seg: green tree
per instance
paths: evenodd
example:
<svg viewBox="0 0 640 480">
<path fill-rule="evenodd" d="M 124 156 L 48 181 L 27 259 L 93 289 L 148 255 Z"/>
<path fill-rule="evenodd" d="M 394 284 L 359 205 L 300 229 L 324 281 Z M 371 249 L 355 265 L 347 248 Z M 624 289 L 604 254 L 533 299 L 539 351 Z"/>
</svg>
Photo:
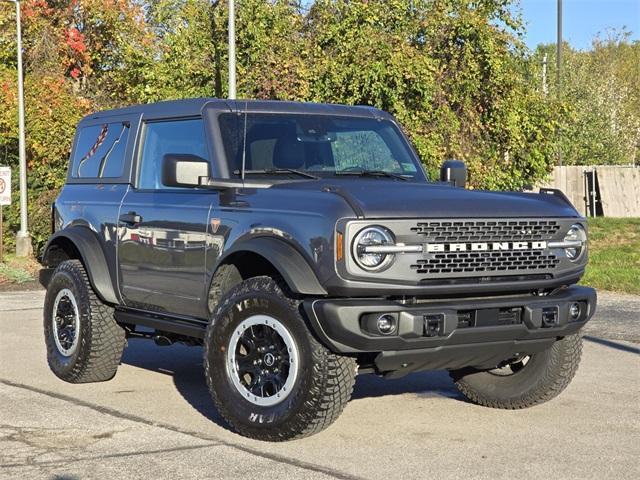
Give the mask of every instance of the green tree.
<svg viewBox="0 0 640 480">
<path fill-rule="evenodd" d="M 544 101 L 538 93 L 530 89 L 523 74 L 525 50 L 519 39 L 522 29 L 521 21 L 510 12 L 508 1 L 490 1 L 470 3 L 447 0 L 421 1 L 358 1 L 322 0 L 315 2 L 309 14 L 307 30 L 313 50 L 313 100 L 374 105 L 394 113 L 407 130 L 421 157 L 433 174 L 443 159 L 453 157 L 465 160 L 470 168 L 472 186 L 484 188 L 521 188 L 547 173 L 553 160 L 553 147 L 550 136 L 554 129 L 553 106 Z"/>
<path fill-rule="evenodd" d="M 115 87 L 118 71 L 124 69 L 122 62 L 126 34 L 133 44 L 139 37 L 129 29 L 137 8 L 133 3 L 115 1 L 79 0 L 63 1 L 26 0 L 22 3 L 24 45 L 26 121 L 27 125 L 26 149 L 28 170 L 28 191 L 30 228 L 36 248 L 42 246 L 49 232 L 51 201 L 64 182 L 68 157 L 77 122 L 90 111 L 125 101 L 120 95 L 123 90 Z M 15 30 L 15 15 L 13 11 L 2 9 L 0 15 L 0 56 L 3 60 L 0 71 L 0 163 L 13 167 L 15 201 L 18 193 L 17 130 L 17 85 Z M 19 227 L 18 202 L 14 201 L 5 218 L 6 229 L 14 233 Z M 15 235 L 6 235 L 7 245 L 11 246 Z"/>
<path fill-rule="evenodd" d="M 610 32 L 607 38 L 595 37 L 590 51 L 576 51 L 567 44 L 563 45 L 562 100 L 564 115 L 557 116 L 560 127 L 557 140 L 565 165 L 602 165 L 631 164 L 637 161 L 640 136 L 640 42 L 629 42 L 629 32 Z M 556 98 L 556 79 L 555 45 L 540 45 L 530 59 L 531 83 L 540 85 L 542 59 L 546 52 L 548 60 L 549 98 Z"/>
<path fill-rule="evenodd" d="M 458 158 L 468 162 L 472 188 L 521 189 L 544 177 L 555 163 L 560 149 L 567 163 L 631 163 L 640 141 L 640 45 L 629 41 L 627 34 L 596 40 L 590 52 L 576 52 L 565 46 L 564 100 L 555 100 L 553 46 L 544 46 L 530 53 L 522 43 L 523 23 L 513 7 L 515 0 L 317 0 L 311 3 L 292 0 L 237 0 L 238 97 L 374 105 L 396 115 L 432 176 L 445 158 Z M 227 97 L 227 33 L 228 3 L 224 0 L 22 0 L 27 116 L 27 147 L 31 229 L 39 246 L 48 234 L 48 204 L 64 181 L 68 156 L 77 120 L 90 111 L 134 103 L 200 96 Z M 0 163 L 17 167 L 15 24 L 13 8 L 7 4 L 0 11 Z M 549 53 L 549 95 L 545 95 L 540 87 L 541 54 Z M 18 230 L 16 201 L 6 217 L 10 231 Z"/>
</svg>

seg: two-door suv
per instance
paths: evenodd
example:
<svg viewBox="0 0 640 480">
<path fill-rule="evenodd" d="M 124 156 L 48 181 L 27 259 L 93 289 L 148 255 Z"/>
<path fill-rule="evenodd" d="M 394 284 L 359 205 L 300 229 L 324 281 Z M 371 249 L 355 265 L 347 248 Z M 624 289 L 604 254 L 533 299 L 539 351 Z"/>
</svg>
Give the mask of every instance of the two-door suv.
<svg viewBox="0 0 640 480">
<path fill-rule="evenodd" d="M 105 381 L 115 376 L 128 337 L 152 337 L 160 346 L 178 342 L 204 347 L 204 374 L 218 412 L 242 435 L 265 440 L 285 440 L 315 433 L 333 423 L 348 402 L 357 372 L 395 378 L 426 369 L 446 369 L 467 399 L 489 407 L 519 409 L 543 402 L 562 392 L 575 374 L 581 354 L 580 330 L 595 312 L 596 291 L 576 285 L 587 264 L 586 223 L 560 191 L 544 190 L 538 194 L 465 190 L 466 170 L 462 161 L 444 161 L 439 181 L 429 181 L 412 146 L 392 116 L 375 108 L 281 102 L 196 99 L 137 106 L 89 115 L 78 124 L 65 185 L 52 208 L 53 233 L 43 252 L 42 282 L 46 285 L 44 328 L 49 366 L 59 378 L 73 383 Z"/>
</svg>

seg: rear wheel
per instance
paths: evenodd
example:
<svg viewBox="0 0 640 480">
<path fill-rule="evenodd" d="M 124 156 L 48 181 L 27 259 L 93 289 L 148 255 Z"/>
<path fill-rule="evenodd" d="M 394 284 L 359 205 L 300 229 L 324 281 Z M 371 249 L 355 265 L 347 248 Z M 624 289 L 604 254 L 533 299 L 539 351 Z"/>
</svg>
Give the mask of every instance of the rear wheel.
<svg viewBox="0 0 640 480">
<path fill-rule="evenodd" d="M 311 333 L 300 311 L 299 301 L 270 277 L 256 277 L 245 281 L 231 289 L 221 300 L 207 331 L 205 342 L 205 372 L 211 395 L 220 413 L 235 430 L 246 437 L 271 441 L 282 441 L 317 433 L 331 424 L 341 413 L 350 397 L 355 380 L 356 364 L 354 359 L 333 354 L 317 341 Z"/>
<path fill-rule="evenodd" d="M 582 341 L 578 334 L 565 337 L 555 342 L 552 347 L 542 352 L 509 360 L 493 370 L 482 371 L 471 368 L 451 371 L 450 374 L 460 391 L 472 402 L 493 408 L 512 409 L 520 409 L 530 407 L 547 401 L 555 397 L 566 388 L 576 373 L 581 358 Z"/>
<path fill-rule="evenodd" d="M 125 343 L 125 332 L 116 322 L 113 315 L 113 308 L 101 302 L 90 285 L 84 266 L 77 260 L 69 260 L 61 263 L 56 269 L 49 283 L 45 298 L 44 313 L 44 330 L 48 364 L 56 376 L 68 382 L 75 383 L 97 382 L 111 379 L 115 374 L 120 361 Z"/>
</svg>

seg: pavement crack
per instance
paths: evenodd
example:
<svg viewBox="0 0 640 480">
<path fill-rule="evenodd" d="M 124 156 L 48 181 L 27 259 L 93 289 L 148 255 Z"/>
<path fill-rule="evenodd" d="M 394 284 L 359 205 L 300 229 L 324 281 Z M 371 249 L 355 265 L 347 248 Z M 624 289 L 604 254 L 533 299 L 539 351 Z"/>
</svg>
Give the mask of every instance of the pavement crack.
<svg viewBox="0 0 640 480">
<path fill-rule="evenodd" d="M 224 446 L 218 442 L 212 442 L 202 445 L 184 446 L 162 449 L 147 450 L 134 452 L 124 452 L 111 454 L 92 456 L 85 456 L 70 458 L 66 456 L 64 460 L 56 461 L 31 461 L 23 463 L 11 463 L 2 465 L 3 468 L 41 467 L 66 467 L 74 463 L 96 460 L 100 460 L 159 454 L 193 450 Z"/>
<path fill-rule="evenodd" d="M 216 445 L 229 447 L 265 459 L 305 470 L 323 474 L 341 480 L 364 480 L 362 477 L 339 471 L 332 468 L 286 457 L 282 455 L 263 451 L 237 443 L 226 441 L 214 436 L 188 430 L 164 423 L 153 421 L 136 415 L 124 413 L 115 409 L 99 405 L 62 394 L 49 391 L 29 385 L 23 384 L 0 378 L 0 384 L 29 391 L 87 408 L 102 414 L 144 425 L 163 429 L 209 442 L 213 442 Z"/>
<path fill-rule="evenodd" d="M 42 307 L 28 307 L 30 308 L 26 308 L 6 309 L 0 309 L 0 312 L 6 312 L 10 313 L 12 312 L 27 311 L 38 310 L 42 310 Z"/>
</svg>

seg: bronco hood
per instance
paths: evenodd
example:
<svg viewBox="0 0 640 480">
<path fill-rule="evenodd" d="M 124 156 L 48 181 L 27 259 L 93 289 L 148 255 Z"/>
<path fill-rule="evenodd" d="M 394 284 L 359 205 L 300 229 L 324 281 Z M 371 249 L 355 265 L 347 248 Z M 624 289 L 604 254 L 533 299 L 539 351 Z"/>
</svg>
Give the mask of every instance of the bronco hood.
<svg viewBox="0 0 640 480">
<path fill-rule="evenodd" d="M 356 214 L 365 218 L 480 218 L 503 217 L 579 217 L 578 212 L 565 200 L 560 195 L 546 194 L 484 191 L 463 189 L 442 184 L 405 182 L 389 179 L 350 178 L 352 179 L 324 179 L 320 181 L 302 182 L 293 182 L 279 185 L 275 188 L 283 188 L 319 190 L 341 196 L 350 204 Z"/>
</svg>

